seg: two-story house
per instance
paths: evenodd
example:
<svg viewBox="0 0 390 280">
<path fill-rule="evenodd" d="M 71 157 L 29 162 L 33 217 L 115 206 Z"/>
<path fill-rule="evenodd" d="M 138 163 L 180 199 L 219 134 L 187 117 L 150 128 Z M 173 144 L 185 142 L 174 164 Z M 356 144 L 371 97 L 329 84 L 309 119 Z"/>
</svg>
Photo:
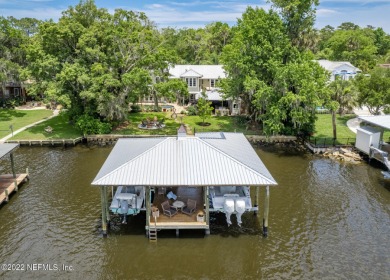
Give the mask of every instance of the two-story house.
<svg viewBox="0 0 390 280">
<path fill-rule="evenodd" d="M 337 61 L 321 60 L 317 60 L 318 63 L 325 69 L 331 73 L 330 81 L 334 81 L 337 76 L 339 76 L 344 80 L 348 80 L 354 78 L 357 74 L 362 72 L 360 69 L 354 66 L 349 62 L 343 61 Z"/>
<path fill-rule="evenodd" d="M 190 103 L 195 103 L 202 95 L 203 90 L 206 94 L 208 100 L 212 102 L 212 106 L 224 114 L 224 112 L 228 112 L 233 115 L 236 115 L 240 113 L 240 100 L 224 99 L 223 95 L 218 87 L 218 81 L 225 78 L 226 75 L 223 69 L 222 65 L 175 65 L 169 69 L 170 78 L 174 78 L 181 79 L 187 83 L 190 95 L 189 100 Z"/>
<path fill-rule="evenodd" d="M 25 101 L 26 97 L 26 89 L 23 83 L 17 82 L 4 82 L 1 84 L 0 91 L 0 100 L 19 99 L 23 101 Z"/>
</svg>

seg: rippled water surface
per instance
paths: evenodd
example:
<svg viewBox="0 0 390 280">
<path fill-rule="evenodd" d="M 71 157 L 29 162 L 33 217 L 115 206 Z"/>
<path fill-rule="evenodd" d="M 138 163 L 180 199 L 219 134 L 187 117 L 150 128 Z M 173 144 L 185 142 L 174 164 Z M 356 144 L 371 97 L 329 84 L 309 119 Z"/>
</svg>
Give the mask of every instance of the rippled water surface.
<svg viewBox="0 0 390 280">
<path fill-rule="evenodd" d="M 280 148 L 264 148 L 257 150 L 260 156 L 280 186 L 271 188 L 269 237 L 265 239 L 261 236 L 260 222 L 262 213 L 257 217 L 247 213 L 243 218 L 243 227 L 227 227 L 223 215 L 212 215 L 211 235 L 207 237 L 198 232 L 183 232 L 178 239 L 173 232 L 159 233 L 158 244 L 150 244 L 144 234 L 145 215 L 141 215 L 131 218 L 127 226 L 115 225 L 106 240 L 100 236 L 100 191 L 89 185 L 112 148 L 90 148 L 78 146 L 74 148 L 19 148 L 15 154 L 16 169 L 20 172 L 29 166 L 31 180 L 12 197 L 9 203 L 0 207 L 0 263 L 17 264 L 51 264 L 72 266 L 73 271 L 0 271 L 0 279 L 224 279 L 390 279 L 390 182 L 385 182 L 380 173 L 381 169 L 367 164 L 349 165 L 313 156 L 309 154 L 304 155 Z M 0 173 L 9 172 L 9 160 L 1 160 Z M 261 189 L 261 202 L 265 194 Z"/>
</svg>

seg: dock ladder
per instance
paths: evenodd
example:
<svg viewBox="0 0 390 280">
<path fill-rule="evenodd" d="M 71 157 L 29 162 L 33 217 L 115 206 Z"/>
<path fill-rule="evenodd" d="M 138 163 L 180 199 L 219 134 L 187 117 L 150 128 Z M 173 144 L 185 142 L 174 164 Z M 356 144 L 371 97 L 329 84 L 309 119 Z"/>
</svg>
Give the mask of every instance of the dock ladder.
<svg viewBox="0 0 390 280">
<path fill-rule="evenodd" d="M 156 223 L 157 219 L 158 218 L 154 217 L 155 223 L 154 221 L 154 226 L 153 228 L 150 224 L 149 229 L 149 241 L 152 242 L 157 242 L 157 228 Z"/>
</svg>

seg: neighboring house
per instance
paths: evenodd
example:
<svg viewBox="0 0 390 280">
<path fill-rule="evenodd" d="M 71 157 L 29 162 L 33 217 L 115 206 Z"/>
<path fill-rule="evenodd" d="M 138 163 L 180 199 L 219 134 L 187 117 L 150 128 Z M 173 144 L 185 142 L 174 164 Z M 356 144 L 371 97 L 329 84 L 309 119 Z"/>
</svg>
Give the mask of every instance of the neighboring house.
<svg viewBox="0 0 390 280">
<path fill-rule="evenodd" d="M 181 79 L 187 83 L 190 95 L 189 100 L 190 103 L 195 103 L 202 95 L 202 91 L 205 91 L 208 100 L 212 102 L 213 107 L 222 114 L 228 111 L 231 115 L 236 115 L 240 113 L 240 100 L 225 99 L 217 86 L 219 80 L 224 79 L 226 75 L 223 69 L 222 65 L 175 65 L 169 69 L 170 78 L 174 78 Z"/>
<path fill-rule="evenodd" d="M 1 84 L 0 91 L 0 100 L 19 99 L 23 100 L 24 102 L 26 99 L 26 89 L 24 84 L 19 82 L 4 82 Z"/>
<path fill-rule="evenodd" d="M 331 73 L 330 81 L 334 81 L 337 76 L 339 76 L 344 80 L 348 80 L 354 78 L 357 74 L 362 72 L 360 69 L 354 66 L 349 62 L 343 61 L 337 61 L 321 60 L 317 60 L 318 63 L 325 69 Z"/>
</svg>

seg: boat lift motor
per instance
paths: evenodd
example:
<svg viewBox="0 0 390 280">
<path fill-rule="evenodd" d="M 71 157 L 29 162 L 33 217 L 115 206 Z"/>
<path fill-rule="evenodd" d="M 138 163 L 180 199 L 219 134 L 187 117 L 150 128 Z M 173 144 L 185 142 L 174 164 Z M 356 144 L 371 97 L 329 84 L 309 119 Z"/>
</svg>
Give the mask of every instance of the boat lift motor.
<svg viewBox="0 0 390 280">
<path fill-rule="evenodd" d="M 226 220 L 229 227 L 232 223 L 230 218 L 232 214 L 234 211 L 234 199 L 225 199 L 224 204 L 223 206 L 226 217 Z"/>
<path fill-rule="evenodd" d="M 245 200 L 241 199 L 236 199 L 235 202 L 235 209 L 237 218 L 237 222 L 240 227 L 242 223 L 241 217 L 242 215 L 245 211 Z"/>
</svg>

